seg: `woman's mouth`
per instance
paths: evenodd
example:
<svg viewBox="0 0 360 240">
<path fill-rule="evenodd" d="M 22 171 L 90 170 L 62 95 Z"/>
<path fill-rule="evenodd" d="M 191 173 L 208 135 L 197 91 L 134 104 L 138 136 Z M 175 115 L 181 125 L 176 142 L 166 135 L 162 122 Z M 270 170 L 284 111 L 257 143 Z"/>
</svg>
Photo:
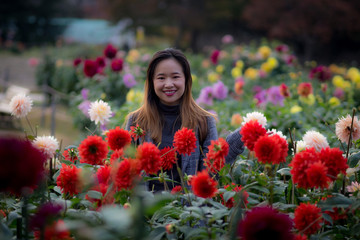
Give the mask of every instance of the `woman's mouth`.
<svg viewBox="0 0 360 240">
<path fill-rule="evenodd" d="M 171 96 L 175 94 L 176 90 L 167 90 L 165 91 L 164 92 L 166 96 Z"/>
</svg>

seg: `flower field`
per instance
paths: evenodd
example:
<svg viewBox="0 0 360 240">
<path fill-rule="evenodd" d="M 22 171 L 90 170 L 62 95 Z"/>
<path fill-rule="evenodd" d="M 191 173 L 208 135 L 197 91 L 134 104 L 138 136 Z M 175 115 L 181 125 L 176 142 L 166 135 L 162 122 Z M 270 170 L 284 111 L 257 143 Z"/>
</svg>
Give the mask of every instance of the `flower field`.
<svg viewBox="0 0 360 240">
<path fill-rule="evenodd" d="M 193 97 L 200 106 L 216 115 L 219 138 L 211 142 L 208 153 L 204 153 L 204 170 L 193 176 L 182 174 L 175 155 L 190 155 L 196 146 L 195 130 L 183 128 L 176 132 L 172 148 L 159 149 L 154 144 L 143 141 L 145 132 L 136 125 L 127 131 L 124 124 L 127 114 L 141 106 L 147 65 L 153 53 L 159 49 L 140 47 L 126 52 L 109 45 L 85 55 L 80 54 L 67 59 L 57 59 L 53 56 L 44 58 L 37 67 L 38 84 L 47 83 L 50 87 L 68 96 L 62 100 L 68 105 L 75 124 L 82 132 L 71 146 L 61 146 L 61 140 L 51 136 L 39 136 L 30 121 L 26 139 L 0 138 L 0 230 L 0 239 L 247 239 L 360 239 L 360 121 L 358 113 L 360 102 L 360 71 L 357 66 L 323 65 L 312 62 L 301 63 L 286 44 L 266 43 L 259 45 L 235 45 L 227 35 L 219 48 L 209 48 L 203 54 L 185 53 L 191 65 L 193 84 Z M 156 194 L 144 190 L 144 183 L 156 179 L 162 183 L 175 184 L 164 171 L 176 164 L 182 182 L 171 190 Z M 230 145 L 225 141 L 226 135 L 235 130 L 240 132 L 246 150 L 231 164 L 224 164 Z M 23 94 L 12 98 L 10 105 L 13 117 L 26 119 L 33 106 L 32 99 Z"/>
</svg>

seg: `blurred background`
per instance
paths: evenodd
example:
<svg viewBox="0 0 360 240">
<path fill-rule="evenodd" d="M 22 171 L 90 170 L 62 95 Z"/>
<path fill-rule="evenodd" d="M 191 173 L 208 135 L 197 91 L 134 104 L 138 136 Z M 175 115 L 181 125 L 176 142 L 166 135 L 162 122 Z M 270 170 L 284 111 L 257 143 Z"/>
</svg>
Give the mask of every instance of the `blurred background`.
<svg viewBox="0 0 360 240">
<path fill-rule="evenodd" d="M 50 88 L 46 88 L 55 68 L 67 64 L 66 60 L 72 60 L 78 56 L 84 59 L 93 57 L 108 44 L 112 44 L 125 53 L 134 48 L 148 47 L 156 50 L 171 46 L 193 54 L 209 54 L 210 49 L 220 49 L 224 43 L 224 36 L 230 36 L 234 45 L 246 44 L 255 46 L 265 42 L 279 41 L 290 47 L 300 64 L 310 61 L 325 65 L 336 63 L 341 66 L 357 67 L 360 59 L 360 0 L 271 0 L 195 0 L 66 0 L 0 0 L 0 85 L 3 98 L 10 85 L 22 86 L 30 91 L 35 102 L 39 107 L 32 112 L 30 117 L 37 123 L 40 132 L 58 134 L 67 143 L 73 141 L 72 135 L 78 131 L 68 113 L 69 95 L 63 94 L 71 91 L 73 71 L 58 73 L 56 81 L 63 84 L 57 87 L 53 84 Z M 1 129 L 5 132 L 16 123 L 10 123 Z"/>
</svg>

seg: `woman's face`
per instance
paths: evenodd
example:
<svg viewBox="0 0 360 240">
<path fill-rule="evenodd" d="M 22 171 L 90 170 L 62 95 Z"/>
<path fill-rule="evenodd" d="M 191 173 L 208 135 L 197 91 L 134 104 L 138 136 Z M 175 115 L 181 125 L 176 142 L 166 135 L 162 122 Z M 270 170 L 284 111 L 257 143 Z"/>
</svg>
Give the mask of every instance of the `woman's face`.
<svg viewBox="0 0 360 240">
<path fill-rule="evenodd" d="M 154 76 L 153 80 L 155 93 L 163 104 L 172 106 L 173 105 L 178 105 L 183 94 L 185 90 L 185 76 L 182 69 L 181 65 L 173 58 L 169 58 L 159 62 L 155 69 Z"/>
</svg>

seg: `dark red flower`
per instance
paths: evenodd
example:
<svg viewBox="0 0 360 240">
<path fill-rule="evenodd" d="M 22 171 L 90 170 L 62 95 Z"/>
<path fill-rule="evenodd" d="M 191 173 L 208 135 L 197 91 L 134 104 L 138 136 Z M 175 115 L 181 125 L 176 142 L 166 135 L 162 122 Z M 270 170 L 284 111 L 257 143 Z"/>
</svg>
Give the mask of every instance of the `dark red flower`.
<svg viewBox="0 0 360 240">
<path fill-rule="evenodd" d="M 112 167 L 107 165 L 104 165 L 99 168 L 96 173 L 97 182 L 100 184 L 104 184 L 108 185 L 110 180 L 112 169 Z"/>
<path fill-rule="evenodd" d="M 74 148 L 69 148 L 65 150 L 64 150 L 63 154 L 62 154 L 65 160 L 73 162 L 73 163 L 78 160 L 77 154 L 76 153 L 76 149 Z"/>
<path fill-rule="evenodd" d="M 63 220 L 59 220 L 50 225 L 45 227 L 43 239 L 46 240 L 73 240 L 73 239 L 70 234 L 70 231 L 67 229 Z M 41 232 L 39 231 L 35 231 L 34 234 L 34 236 L 36 240 L 42 239 L 41 236 Z"/>
<path fill-rule="evenodd" d="M 103 57 L 97 57 L 96 60 L 96 62 L 99 68 L 104 68 L 106 65 L 105 58 Z"/>
<path fill-rule="evenodd" d="M 94 165 L 103 165 L 103 161 L 107 156 L 108 151 L 107 144 L 100 136 L 93 135 L 95 136 L 89 136 L 81 142 L 78 148 L 80 157 L 81 157 L 80 162 L 82 163 L 86 163 Z"/>
<path fill-rule="evenodd" d="M 166 147 L 162 149 L 161 149 L 160 153 L 161 157 L 162 165 L 163 170 L 168 170 L 172 169 L 177 160 L 176 156 L 176 152 L 172 150 L 175 149 L 170 147 Z"/>
<path fill-rule="evenodd" d="M 132 137 L 134 141 L 138 141 L 137 140 L 145 135 L 145 131 L 137 124 L 136 126 L 132 126 L 130 127 L 130 131 L 131 137 Z"/>
<path fill-rule="evenodd" d="M 116 129 L 110 129 L 106 135 L 107 137 L 106 139 L 111 150 L 118 150 L 123 148 L 131 143 L 131 137 L 129 131 L 123 129 L 119 127 L 114 128 Z"/>
<path fill-rule="evenodd" d="M 177 131 L 174 136 L 174 140 L 173 144 L 179 154 L 184 154 L 191 155 L 192 152 L 195 152 L 196 144 L 197 139 L 196 138 L 194 131 L 192 129 L 188 129 L 185 127 L 183 127 L 183 128 Z"/>
<path fill-rule="evenodd" d="M 294 216 L 295 228 L 299 230 L 299 231 L 303 231 L 303 233 L 309 235 L 314 233 L 318 231 L 321 227 L 320 223 L 322 222 L 322 218 L 321 209 L 316 206 L 309 203 L 300 203 L 300 205 L 295 209 Z"/>
<path fill-rule="evenodd" d="M 84 66 L 84 70 L 83 68 L 85 76 L 89 77 L 93 77 L 97 72 L 98 70 L 98 66 L 96 62 L 96 61 L 91 60 L 87 59 L 86 61 L 85 59 Z"/>
<path fill-rule="evenodd" d="M 74 165 L 69 165 L 69 166 L 63 163 L 61 169 L 60 168 L 60 173 L 58 177 L 56 182 L 58 187 L 61 189 L 62 193 L 67 194 L 71 196 L 78 194 L 80 191 L 81 186 L 80 179 L 80 175 L 81 169 L 78 168 Z"/>
<path fill-rule="evenodd" d="M 117 162 L 119 162 L 120 159 L 121 161 L 122 156 L 123 158 L 124 153 L 123 149 L 118 149 L 120 150 L 115 150 L 111 155 L 110 160 L 110 164 L 113 165 Z"/>
<path fill-rule="evenodd" d="M 203 172 L 198 172 L 197 175 L 192 177 L 191 180 L 191 184 L 193 193 L 197 196 L 205 198 L 211 198 L 216 195 L 217 189 L 217 182 L 211 178 L 206 170 L 201 171 Z"/>
<path fill-rule="evenodd" d="M 104 54 L 106 57 L 111 59 L 115 57 L 117 52 L 117 50 L 113 45 L 109 44 L 108 44 L 104 50 Z"/>
<path fill-rule="evenodd" d="M 59 217 L 60 217 L 60 212 L 62 211 L 63 207 L 60 205 L 49 202 L 47 202 L 40 206 L 37 211 L 31 218 L 30 223 L 30 227 L 32 230 L 39 229 L 46 226 L 46 225 L 50 224 L 54 221 Z"/>
<path fill-rule="evenodd" d="M 228 185 L 224 186 L 224 190 L 225 189 L 228 191 L 241 192 L 242 196 L 241 201 L 242 199 L 242 206 L 246 207 L 246 205 L 248 202 L 247 198 L 248 200 L 249 195 L 246 190 L 245 190 L 240 186 L 236 186 L 235 182 L 230 185 Z M 221 194 L 221 196 L 223 204 L 224 205 L 229 208 L 235 207 L 234 206 L 234 197 L 232 197 L 225 203 L 223 196 L 223 194 Z"/>
<path fill-rule="evenodd" d="M 77 58 L 73 60 L 73 66 L 76 67 L 80 64 L 81 64 L 82 60 L 81 58 Z"/>
<path fill-rule="evenodd" d="M 208 148 L 209 150 L 204 160 L 204 164 L 211 172 L 215 173 L 219 171 L 224 167 L 225 163 L 225 158 L 228 154 L 229 150 L 229 145 L 224 138 L 220 138 L 217 140 L 211 140 L 210 144 Z"/>
<path fill-rule="evenodd" d="M 335 180 L 337 179 L 337 175 L 341 173 L 345 174 L 348 167 L 347 163 L 347 159 L 343 157 L 343 152 L 338 148 L 332 148 L 326 147 L 328 148 L 322 148 L 319 154 L 320 161 L 322 161 L 327 168 L 328 169 L 327 174 L 331 179 L 331 180 Z"/>
<path fill-rule="evenodd" d="M 307 96 L 313 93 L 313 91 L 312 84 L 309 82 L 303 82 L 298 85 L 297 91 L 300 96 L 305 97 L 309 97 Z"/>
<path fill-rule="evenodd" d="M 280 94 L 284 97 L 290 97 L 290 92 L 289 88 L 286 84 L 282 83 L 280 86 Z"/>
<path fill-rule="evenodd" d="M 113 203 L 115 199 L 114 198 L 115 191 L 114 190 L 110 190 L 109 192 L 109 186 L 110 185 L 101 183 L 101 184 L 95 186 L 91 188 L 91 190 L 99 192 L 103 195 L 102 196 L 100 199 L 91 198 L 88 194 L 84 197 L 95 205 L 95 209 L 98 209 L 104 205 Z"/>
<path fill-rule="evenodd" d="M 332 77 L 330 69 L 327 67 L 322 65 L 318 65 L 320 66 L 315 67 L 310 71 L 309 76 L 310 79 L 314 79 L 315 78 L 322 82 L 324 82 L 328 80 Z"/>
<path fill-rule="evenodd" d="M 292 230 L 293 222 L 291 218 L 287 214 L 278 212 L 277 210 L 270 207 L 264 206 L 266 207 L 256 207 L 247 212 L 243 220 L 240 221 L 238 227 L 238 235 L 241 239 L 246 240 L 274 239 L 279 240 L 293 240 L 295 237 L 291 231 Z"/>
<path fill-rule="evenodd" d="M 114 180 L 115 186 L 116 186 L 118 190 L 125 189 L 131 189 L 133 186 L 136 179 L 139 175 L 140 173 L 139 169 L 140 171 L 138 160 L 134 159 L 125 158 L 124 160 L 119 163 L 115 171 Z"/>
<path fill-rule="evenodd" d="M 174 194 L 181 193 L 182 189 L 182 187 L 178 185 L 179 186 L 175 186 L 171 191 L 171 194 Z"/>
<path fill-rule="evenodd" d="M 123 68 L 123 60 L 119 58 L 117 59 L 113 59 L 111 63 L 111 69 L 115 72 L 120 72 Z"/>
<path fill-rule="evenodd" d="M 295 238 L 294 240 L 308 240 L 307 236 L 305 235 L 297 234 L 296 233 Z"/>
<path fill-rule="evenodd" d="M 214 50 L 211 55 L 210 59 L 213 64 L 216 65 L 218 62 L 219 57 L 220 53 L 220 51 L 218 50 Z"/>
<path fill-rule="evenodd" d="M 260 136 L 262 136 L 266 135 L 266 129 L 256 120 L 251 120 L 248 122 L 241 128 L 240 133 L 242 136 L 242 142 L 243 140 L 245 146 L 251 151 L 255 150 L 254 149 L 255 142 L 257 141 Z"/>
<path fill-rule="evenodd" d="M 26 188 L 35 189 L 44 176 L 44 165 L 46 161 L 45 155 L 38 150 L 31 142 L 17 138 L 4 138 L 0 138 L 0 192 L 10 192 L 17 195 L 21 195 Z"/>
<path fill-rule="evenodd" d="M 289 165 L 289 166 L 293 168 L 290 170 L 290 174 L 291 172 L 293 178 L 293 182 L 298 185 L 298 187 L 306 189 L 312 187 L 312 184 L 308 183 L 306 171 L 310 165 L 320 160 L 319 159 L 319 158 L 315 148 L 308 148 L 296 154 L 295 155 L 292 161 Z"/>
<path fill-rule="evenodd" d="M 139 160 L 141 168 L 142 169 L 147 173 L 150 174 L 156 174 L 161 168 L 161 158 L 160 151 L 154 144 L 149 142 L 146 142 L 142 144 L 137 148 L 136 158 Z"/>
<path fill-rule="evenodd" d="M 327 175 L 327 167 L 321 162 L 320 161 L 313 163 L 309 164 L 309 165 L 306 171 L 307 181 L 308 182 L 310 187 L 321 188 L 327 188 L 331 180 L 330 179 Z"/>
<path fill-rule="evenodd" d="M 279 45 L 276 47 L 275 48 L 276 51 L 280 53 L 287 53 L 289 51 L 289 47 L 287 45 L 283 44 L 282 44 L 280 45 Z"/>
</svg>

